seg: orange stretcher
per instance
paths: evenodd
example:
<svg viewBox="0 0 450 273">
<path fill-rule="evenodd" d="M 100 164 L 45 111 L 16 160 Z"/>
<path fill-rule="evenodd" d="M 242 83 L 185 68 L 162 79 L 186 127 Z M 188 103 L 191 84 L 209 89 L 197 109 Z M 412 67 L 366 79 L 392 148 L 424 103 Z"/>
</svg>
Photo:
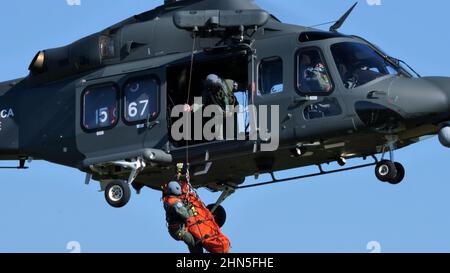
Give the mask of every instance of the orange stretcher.
<svg viewBox="0 0 450 273">
<path fill-rule="evenodd" d="M 182 198 L 188 201 L 188 203 L 195 214 L 187 220 L 187 227 L 189 231 L 195 238 L 201 242 L 203 247 L 210 253 L 229 253 L 230 249 L 230 241 L 222 232 L 215 220 L 214 217 L 210 211 L 199 197 L 195 191 L 191 191 L 189 184 L 185 182 L 181 182 L 183 190 L 183 194 Z"/>
</svg>

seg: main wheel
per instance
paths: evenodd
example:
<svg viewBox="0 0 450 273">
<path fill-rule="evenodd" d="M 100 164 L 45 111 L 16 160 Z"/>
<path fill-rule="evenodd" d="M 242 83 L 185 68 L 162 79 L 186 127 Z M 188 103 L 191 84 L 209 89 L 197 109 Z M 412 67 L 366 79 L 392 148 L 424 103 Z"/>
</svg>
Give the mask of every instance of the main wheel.
<svg viewBox="0 0 450 273">
<path fill-rule="evenodd" d="M 396 176 L 397 178 L 397 172 L 396 168 L 395 163 L 387 160 L 382 160 L 376 165 L 375 172 L 376 176 L 380 181 L 385 182 L 392 181 Z"/>
<path fill-rule="evenodd" d="M 405 176 L 405 170 L 402 164 L 401 164 L 397 162 L 394 163 L 397 173 L 395 177 L 388 181 L 391 184 L 396 185 L 402 182 Z"/>
<path fill-rule="evenodd" d="M 105 192 L 105 198 L 108 204 L 113 207 L 116 208 L 120 208 L 125 206 L 129 201 L 131 197 L 131 191 L 129 185 L 124 181 L 114 181 L 109 183 L 106 187 Z"/>
<path fill-rule="evenodd" d="M 213 215 L 217 224 L 218 224 L 221 229 L 224 225 L 225 224 L 227 215 L 226 216 L 226 211 L 222 206 L 218 206 L 216 210 L 214 211 Z M 206 207 L 211 211 L 215 205 L 216 204 L 211 204 Z"/>
</svg>

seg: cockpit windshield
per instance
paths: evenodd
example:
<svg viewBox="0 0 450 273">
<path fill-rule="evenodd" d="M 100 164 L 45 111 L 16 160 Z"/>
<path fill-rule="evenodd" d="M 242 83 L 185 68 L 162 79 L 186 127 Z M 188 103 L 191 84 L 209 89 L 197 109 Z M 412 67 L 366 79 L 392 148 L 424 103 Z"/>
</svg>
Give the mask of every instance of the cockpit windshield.
<svg viewBox="0 0 450 273">
<path fill-rule="evenodd" d="M 364 85 L 378 78 L 388 75 L 398 75 L 402 74 L 401 68 L 396 67 L 385 58 L 369 46 L 365 44 L 352 42 L 345 42 L 341 43 L 338 43 L 331 46 L 331 51 L 343 82 L 346 88 L 351 89 Z"/>
</svg>

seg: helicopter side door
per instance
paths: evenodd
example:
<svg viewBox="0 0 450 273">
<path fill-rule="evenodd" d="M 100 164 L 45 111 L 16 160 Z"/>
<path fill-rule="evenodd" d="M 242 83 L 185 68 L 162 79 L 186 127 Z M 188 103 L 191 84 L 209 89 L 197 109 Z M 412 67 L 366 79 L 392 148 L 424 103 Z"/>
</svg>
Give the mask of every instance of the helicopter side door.
<svg viewBox="0 0 450 273">
<path fill-rule="evenodd" d="M 254 103 L 258 110 L 258 130 L 261 130 L 261 121 L 262 115 L 267 115 L 267 130 L 273 134 L 278 129 L 280 143 L 287 139 L 292 138 L 294 123 L 290 109 L 291 107 L 292 95 L 290 91 L 292 87 L 292 76 L 289 74 L 293 63 L 290 52 L 294 46 L 291 36 L 277 38 L 277 42 L 286 46 L 281 50 L 273 45 L 273 40 L 262 40 L 257 43 L 257 55 L 254 68 L 254 72 L 257 76 L 254 83 L 256 89 L 253 95 L 254 99 Z M 276 110 L 278 110 L 277 114 L 279 118 L 275 124 L 272 124 L 271 119 Z M 269 128 L 273 125 L 279 128 Z"/>
<path fill-rule="evenodd" d="M 353 129 L 353 124 L 346 114 L 345 104 L 342 97 L 341 91 L 341 85 L 337 84 L 337 80 L 332 57 L 325 43 L 309 42 L 311 43 L 304 43 L 296 49 L 294 57 L 295 79 L 294 79 L 296 95 L 293 102 L 296 106 L 296 137 L 304 141 L 313 142 L 325 137 L 330 138 L 344 134 Z"/>
</svg>

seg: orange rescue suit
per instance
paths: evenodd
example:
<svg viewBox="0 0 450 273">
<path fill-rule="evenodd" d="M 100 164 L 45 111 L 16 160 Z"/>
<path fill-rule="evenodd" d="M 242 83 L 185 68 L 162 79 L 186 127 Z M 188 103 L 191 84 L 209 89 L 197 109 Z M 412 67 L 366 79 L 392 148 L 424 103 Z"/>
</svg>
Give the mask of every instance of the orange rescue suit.
<svg viewBox="0 0 450 273">
<path fill-rule="evenodd" d="M 230 249 L 230 240 L 222 233 L 220 228 L 217 224 L 212 214 L 199 197 L 196 192 L 191 189 L 188 183 L 184 181 L 179 181 L 182 186 L 183 195 L 179 198 L 186 202 L 190 210 L 192 210 L 192 216 L 188 217 L 186 225 L 188 230 L 202 245 L 209 253 L 229 253 Z M 168 202 L 169 197 L 164 197 L 164 202 Z"/>
</svg>

